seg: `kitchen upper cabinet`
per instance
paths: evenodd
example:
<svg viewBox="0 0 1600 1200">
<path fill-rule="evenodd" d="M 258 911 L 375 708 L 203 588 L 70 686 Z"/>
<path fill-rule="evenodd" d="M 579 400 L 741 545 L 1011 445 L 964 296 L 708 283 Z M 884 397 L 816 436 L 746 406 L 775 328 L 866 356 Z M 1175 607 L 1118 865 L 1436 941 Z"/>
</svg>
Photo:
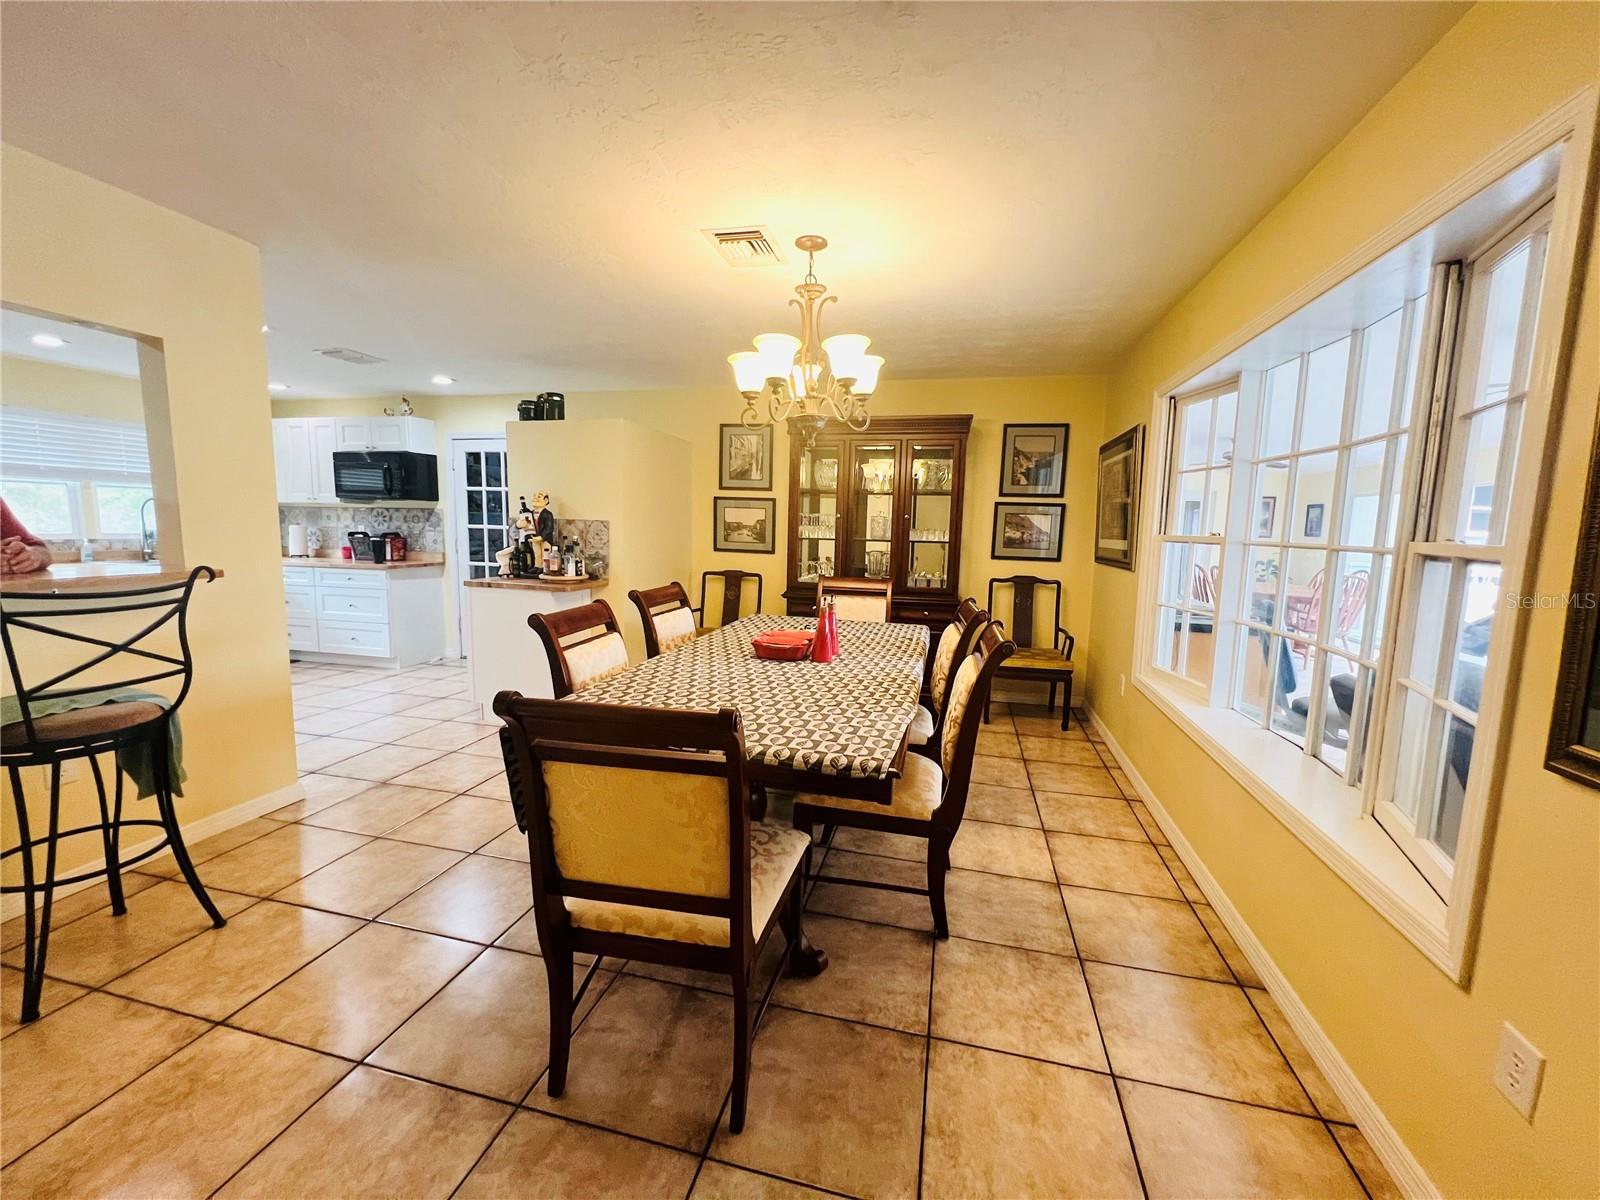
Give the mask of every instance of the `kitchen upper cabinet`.
<svg viewBox="0 0 1600 1200">
<path fill-rule="evenodd" d="M 305 419 L 278 419 L 273 421 L 273 439 L 278 499 L 280 503 L 314 503 L 317 499 L 313 454 L 312 421 Z M 329 464 L 328 493 L 332 493 L 331 454 Z"/>
<path fill-rule="evenodd" d="M 336 449 L 343 451 L 408 451 L 435 455 L 434 422 L 414 416 L 335 418 Z"/>
<path fill-rule="evenodd" d="M 331 419 L 316 419 L 308 422 L 310 426 L 310 449 L 314 496 L 322 503 L 332 503 L 336 501 L 333 465 L 333 453 L 336 442 L 335 422 Z"/>
<path fill-rule="evenodd" d="M 436 454 L 434 422 L 420 417 L 382 416 L 371 418 L 279 418 L 272 421 L 278 503 L 287 504 L 338 505 L 334 481 L 333 458 L 334 451 L 407 451 Z"/>
</svg>

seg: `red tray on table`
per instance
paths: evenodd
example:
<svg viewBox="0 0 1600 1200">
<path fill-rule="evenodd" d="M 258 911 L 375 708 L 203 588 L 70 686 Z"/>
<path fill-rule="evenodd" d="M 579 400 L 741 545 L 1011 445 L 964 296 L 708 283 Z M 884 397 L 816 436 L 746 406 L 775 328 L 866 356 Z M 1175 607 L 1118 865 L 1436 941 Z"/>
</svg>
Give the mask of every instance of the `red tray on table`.
<svg viewBox="0 0 1600 1200">
<path fill-rule="evenodd" d="M 752 639 L 752 648 L 758 658 L 782 661 L 799 661 L 809 658 L 814 632 L 806 630 L 774 630 L 762 633 Z"/>
</svg>

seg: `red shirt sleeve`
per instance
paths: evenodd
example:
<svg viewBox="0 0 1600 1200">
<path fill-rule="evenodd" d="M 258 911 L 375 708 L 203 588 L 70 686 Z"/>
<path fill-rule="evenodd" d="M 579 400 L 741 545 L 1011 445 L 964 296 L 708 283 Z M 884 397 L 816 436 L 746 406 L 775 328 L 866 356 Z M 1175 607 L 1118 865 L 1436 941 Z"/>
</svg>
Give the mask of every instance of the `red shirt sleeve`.
<svg viewBox="0 0 1600 1200">
<path fill-rule="evenodd" d="M 0 540 L 18 538 L 25 544 L 33 546 L 44 546 L 45 542 L 27 530 L 18 519 L 3 498 L 0 498 Z"/>
</svg>

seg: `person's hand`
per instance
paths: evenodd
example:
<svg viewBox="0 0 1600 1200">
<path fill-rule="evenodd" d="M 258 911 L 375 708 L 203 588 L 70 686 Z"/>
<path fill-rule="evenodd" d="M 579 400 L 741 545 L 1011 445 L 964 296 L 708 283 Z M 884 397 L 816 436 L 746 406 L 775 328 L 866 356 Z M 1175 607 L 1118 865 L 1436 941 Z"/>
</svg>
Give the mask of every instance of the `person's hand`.
<svg viewBox="0 0 1600 1200">
<path fill-rule="evenodd" d="M 51 554 L 47 547 L 30 545 L 17 538 L 9 538 L 0 543 L 0 574 L 15 575 L 32 573 L 42 570 L 51 563 Z"/>
</svg>

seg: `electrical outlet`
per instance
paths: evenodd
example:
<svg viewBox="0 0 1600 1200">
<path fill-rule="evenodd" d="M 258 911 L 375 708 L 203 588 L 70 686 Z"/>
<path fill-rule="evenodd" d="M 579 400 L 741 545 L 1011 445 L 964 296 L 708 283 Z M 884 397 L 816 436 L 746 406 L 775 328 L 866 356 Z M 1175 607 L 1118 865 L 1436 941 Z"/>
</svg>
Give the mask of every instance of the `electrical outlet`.
<svg viewBox="0 0 1600 1200">
<path fill-rule="evenodd" d="M 1501 1040 L 1495 1066 L 1495 1085 L 1524 1117 L 1531 1119 L 1541 1085 L 1545 1060 L 1543 1055 L 1517 1030 L 1508 1023 L 1503 1023 Z"/>
<path fill-rule="evenodd" d="M 1119 696 L 1125 697 L 1126 691 L 1126 675 L 1122 673 L 1119 677 Z"/>
</svg>

